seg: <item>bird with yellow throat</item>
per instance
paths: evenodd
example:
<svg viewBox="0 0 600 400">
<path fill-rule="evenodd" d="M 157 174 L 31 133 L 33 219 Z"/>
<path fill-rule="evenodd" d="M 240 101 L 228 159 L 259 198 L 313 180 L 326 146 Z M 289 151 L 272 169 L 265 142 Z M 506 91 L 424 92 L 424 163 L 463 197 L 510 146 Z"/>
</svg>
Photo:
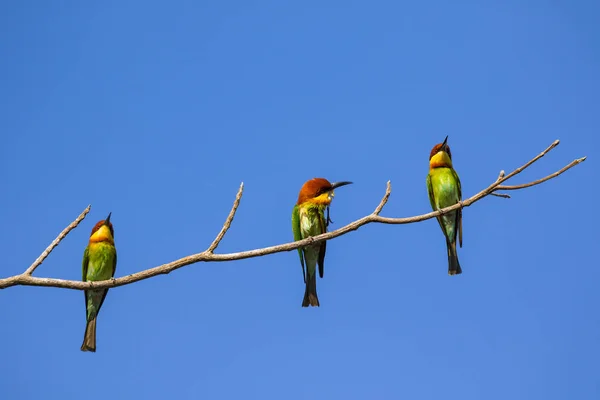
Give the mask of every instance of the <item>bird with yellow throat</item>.
<svg viewBox="0 0 600 400">
<path fill-rule="evenodd" d="M 107 280 L 113 278 L 115 273 L 117 261 L 117 255 L 114 240 L 114 231 L 112 223 L 110 222 L 111 212 L 105 220 L 99 221 L 92 230 L 87 247 L 84 252 L 82 267 L 82 281 L 98 281 Z M 96 289 L 94 290 L 85 290 L 86 320 L 87 322 L 81 350 L 95 352 L 96 350 L 96 322 L 98 314 L 102 306 L 109 289 Z"/>
<path fill-rule="evenodd" d="M 452 161 L 452 157 L 449 145 L 447 143 L 448 137 L 447 135 L 443 142 L 435 145 L 430 152 L 429 161 L 429 172 L 426 180 L 429 198 L 432 209 L 435 211 L 454 205 L 462 200 L 461 185 L 459 177 L 453 167 Z M 456 247 L 456 240 L 458 235 L 459 244 L 462 248 L 462 209 L 458 209 L 436 217 L 446 239 L 447 252 L 448 256 L 448 275 L 454 275 L 461 274 L 462 270 L 458 258 Z"/>
<path fill-rule="evenodd" d="M 329 207 L 334 196 L 334 189 L 353 183 L 347 181 L 331 183 L 323 178 L 316 178 L 306 181 L 300 190 L 297 202 L 293 209 L 292 216 L 292 224 L 294 239 L 296 241 L 319 235 L 326 232 L 329 221 Z M 319 275 L 323 279 L 324 269 L 324 262 L 326 250 L 326 240 L 298 249 L 305 285 L 305 293 L 301 307 L 320 306 L 316 289 L 316 270 L 318 265 Z M 328 212 L 325 218 L 325 208 Z"/>
</svg>

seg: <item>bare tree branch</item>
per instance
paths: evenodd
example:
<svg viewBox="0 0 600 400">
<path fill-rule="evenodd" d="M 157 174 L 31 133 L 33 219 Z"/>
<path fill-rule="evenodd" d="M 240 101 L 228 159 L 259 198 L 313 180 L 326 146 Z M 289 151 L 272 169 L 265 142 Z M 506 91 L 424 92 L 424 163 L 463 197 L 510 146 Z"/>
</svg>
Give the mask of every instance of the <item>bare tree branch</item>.
<svg viewBox="0 0 600 400">
<path fill-rule="evenodd" d="M 213 253 L 218 246 L 220 242 L 230 227 L 240 202 L 243 192 L 243 188 L 244 186 L 243 181 L 240 186 L 231 210 L 221 230 L 217 236 L 206 251 L 208 253 Z"/>
<path fill-rule="evenodd" d="M 391 181 L 388 181 L 386 185 L 386 191 L 384 195 L 384 196 L 377 207 L 373 213 L 375 215 L 379 215 L 385 205 L 386 205 L 389 198 L 391 194 Z"/>
<path fill-rule="evenodd" d="M 516 190 L 536 185 L 556 177 L 576 165 L 584 161 L 585 157 L 577 159 L 558 171 L 539 180 L 521 185 L 505 186 L 501 184 L 530 166 L 559 144 L 557 139 L 548 148 L 525 164 L 506 175 L 501 171 L 495 182 L 473 196 L 450 207 L 417 216 L 402 218 L 383 217 L 379 215 L 388 200 L 391 193 L 391 182 L 387 182 L 386 191 L 380 203 L 372 213 L 336 230 L 298 241 L 258 249 L 226 254 L 213 254 L 215 250 L 230 226 L 242 196 L 243 184 L 241 185 L 231 210 L 222 229 L 207 250 L 158 266 L 129 275 L 104 281 L 88 282 L 48 278 L 40 278 L 32 276 L 26 272 L 35 268 L 30 267 L 25 273 L 0 280 L 0 289 L 18 285 L 54 287 L 81 290 L 97 288 L 109 288 L 126 285 L 162 274 L 166 274 L 188 265 L 200 262 L 208 262 L 231 261 L 263 256 L 275 253 L 294 250 L 306 245 L 332 239 L 358 229 L 362 226 L 371 223 L 396 224 L 407 224 L 419 222 L 436 217 L 457 209 L 466 207 L 490 195 L 506 196 L 494 192 L 501 190 Z M 70 229 L 74 228 L 90 209 L 89 208 L 57 238 L 57 245 Z M 42 261 L 52 250 L 55 246 L 54 242 L 33 265 Z"/>
<path fill-rule="evenodd" d="M 551 145 L 538 155 L 532 159 L 522 166 L 516 169 L 507 175 L 498 180 L 499 183 L 503 182 L 520 173 L 534 163 L 544 156 L 550 151 L 554 148 L 559 145 L 560 141 L 556 139 Z M 503 170 L 501 173 L 502 174 Z"/>
<path fill-rule="evenodd" d="M 57 236 L 57 237 L 44 251 L 30 266 L 24 273 L 24 275 L 31 276 L 35 270 L 47 257 L 69 233 L 72 230 L 84 219 L 91 209 L 91 205 L 88 205 L 80 215 Z"/>
<path fill-rule="evenodd" d="M 501 185 L 497 187 L 497 190 L 516 190 L 525 188 L 537 185 L 551 179 L 556 177 L 574 166 L 586 160 L 586 157 L 582 157 L 571 162 L 571 163 L 552 174 L 538 180 L 529 183 L 518 185 L 513 185 L 509 186 L 505 185 Z"/>
</svg>

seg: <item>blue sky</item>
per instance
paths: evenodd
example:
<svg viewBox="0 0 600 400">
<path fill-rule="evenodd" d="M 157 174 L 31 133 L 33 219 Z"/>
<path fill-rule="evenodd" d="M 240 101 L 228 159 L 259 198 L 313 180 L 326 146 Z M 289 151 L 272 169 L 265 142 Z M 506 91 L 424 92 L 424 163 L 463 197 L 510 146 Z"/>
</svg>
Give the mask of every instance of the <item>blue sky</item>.
<svg viewBox="0 0 600 400">
<path fill-rule="evenodd" d="M 235 252 L 291 241 L 291 210 L 303 181 L 316 176 L 355 182 L 337 191 L 331 214 L 336 229 L 373 211 L 390 179 L 394 190 L 382 215 L 400 217 L 429 212 L 425 182 L 429 150 L 447 135 L 466 198 L 492 183 L 501 169 L 511 171 L 560 138 L 561 145 L 512 182 L 519 183 L 545 176 L 581 155 L 589 160 L 551 182 L 512 194 L 512 200 L 489 197 L 464 210 L 463 275 L 448 277 L 444 238 L 435 220 L 404 226 L 369 225 L 328 243 L 325 277 L 317 282 L 321 308 L 300 308 L 304 289 L 296 251 L 228 263 L 195 264 L 168 275 L 110 290 L 98 320 L 98 351 L 94 354 L 79 351 L 86 322 L 82 292 L 49 288 L 14 287 L 0 292 L 0 386 L 6 399 L 208 398 L 313 399 L 598 399 L 600 395 L 600 341 L 598 231 L 595 149 L 599 147 L 600 4 L 593 1 L 413 2 L 346 2 L 208 1 L 3 2 L 0 6 L 0 109 L 2 202 L 0 240 L 2 277 L 21 273 L 71 220 L 91 202 L 92 212 L 37 270 L 35 275 L 80 280 L 82 254 L 92 227 L 111 210 L 118 253 L 118 277 L 204 250 L 220 229 L 242 180 L 245 194 L 232 227 L 217 251 Z"/>
</svg>

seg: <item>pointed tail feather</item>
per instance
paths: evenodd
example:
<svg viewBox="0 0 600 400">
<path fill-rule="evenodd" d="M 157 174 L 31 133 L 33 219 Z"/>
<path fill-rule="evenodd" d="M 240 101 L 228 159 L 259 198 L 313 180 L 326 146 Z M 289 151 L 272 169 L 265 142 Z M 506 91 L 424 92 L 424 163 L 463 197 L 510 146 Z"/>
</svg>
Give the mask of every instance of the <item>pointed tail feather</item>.
<svg viewBox="0 0 600 400">
<path fill-rule="evenodd" d="M 320 306 L 316 290 L 316 275 L 315 271 L 312 276 L 307 279 L 306 283 L 306 287 L 304 297 L 302 304 L 302 307 L 314 306 L 318 307 Z"/>
<path fill-rule="evenodd" d="M 87 322 L 84 338 L 81 348 L 81 351 L 87 351 L 96 352 L 96 316 Z"/>
<path fill-rule="evenodd" d="M 462 270 L 460 266 L 457 254 L 456 247 L 456 242 L 451 243 L 447 240 L 448 262 L 448 274 L 452 276 L 453 275 L 457 275 L 462 273 Z"/>
</svg>

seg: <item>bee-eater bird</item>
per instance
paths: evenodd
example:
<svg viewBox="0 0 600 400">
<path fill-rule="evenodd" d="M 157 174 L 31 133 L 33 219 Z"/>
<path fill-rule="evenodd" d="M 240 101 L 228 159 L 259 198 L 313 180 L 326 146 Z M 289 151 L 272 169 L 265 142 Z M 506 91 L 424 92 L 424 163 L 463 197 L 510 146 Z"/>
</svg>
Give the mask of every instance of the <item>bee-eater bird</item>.
<svg viewBox="0 0 600 400">
<path fill-rule="evenodd" d="M 429 159 L 429 172 L 426 179 L 429 198 L 433 210 L 437 211 L 443 208 L 451 206 L 462 200 L 461 187 L 459 176 L 453 168 L 450 148 L 447 143 L 448 135 L 443 142 L 435 145 L 431 151 Z M 439 224 L 446 239 L 448 258 L 448 275 L 454 275 L 461 274 L 462 270 L 459 263 L 456 247 L 456 239 L 458 234 L 460 247 L 462 247 L 462 208 L 437 217 Z"/>
<path fill-rule="evenodd" d="M 327 227 L 330 220 L 325 218 L 324 209 L 329 210 L 329 206 L 334 196 L 334 189 L 352 183 L 347 181 L 331 183 L 323 178 L 315 178 L 305 182 L 299 193 L 298 200 L 292 211 L 292 225 L 294 237 L 294 241 L 300 240 L 327 232 Z M 320 277 L 323 278 L 324 268 L 324 261 L 326 250 L 326 240 L 303 248 L 298 248 L 299 255 L 306 287 L 302 307 L 320 306 L 316 290 L 316 268 L 318 264 Z"/>
<path fill-rule="evenodd" d="M 82 268 L 82 281 L 98 281 L 111 279 L 115 273 L 117 261 L 117 255 L 114 243 L 114 232 L 112 224 L 110 221 L 111 213 L 109 213 L 108 217 L 104 220 L 99 221 L 93 228 L 90 236 L 88 245 L 84 252 Z M 95 352 L 96 350 L 96 322 L 98 314 L 107 294 L 108 289 L 100 289 L 98 290 L 85 290 L 86 319 L 87 323 L 81 350 Z"/>
</svg>

